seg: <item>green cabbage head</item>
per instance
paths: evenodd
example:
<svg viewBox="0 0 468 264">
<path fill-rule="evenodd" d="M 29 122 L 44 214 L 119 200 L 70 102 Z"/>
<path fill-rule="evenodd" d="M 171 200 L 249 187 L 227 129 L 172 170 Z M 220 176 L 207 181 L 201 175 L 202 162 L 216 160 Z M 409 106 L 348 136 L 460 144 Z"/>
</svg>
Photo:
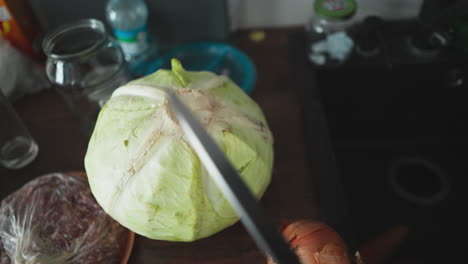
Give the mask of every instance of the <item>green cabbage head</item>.
<svg viewBox="0 0 468 264">
<path fill-rule="evenodd" d="M 138 234 L 154 239 L 174 241 L 191 241 L 209 236 L 237 222 L 238 217 L 210 177 L 186 139 L 168 104 L 164 89 L 172 89 L 201 122 L 227 156 L 251 190 L 258 199 L 263 195 L 271 179 L 273 159 L 273 138 L 260 107 L 234 83 L 225 76 L 219 76 L 209 72 L 194 72 L 186 71 L 177 60 L 172 60 L 172 70 L 160 70 L 151 75 L 131 82 L 117 89 L 101 110 L 86 153 L 85 166 L 92 192 L 105 211 L 124 226 Z"/>
</svg>

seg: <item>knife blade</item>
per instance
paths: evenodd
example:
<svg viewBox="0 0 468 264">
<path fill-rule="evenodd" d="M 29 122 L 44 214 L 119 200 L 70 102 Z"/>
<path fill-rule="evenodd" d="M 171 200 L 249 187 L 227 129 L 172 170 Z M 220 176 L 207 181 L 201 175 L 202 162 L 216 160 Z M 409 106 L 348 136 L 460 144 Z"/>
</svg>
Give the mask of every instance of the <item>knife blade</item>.
<svg viewBox="0 0 468 264">
<path fill-rule="evenodd" d="M 279 231 L 268 217 L 238 173 L 215 142 L 191 112 L 177 96 L 172 90 L 167 90 L 169 104 L 189 142 L 213 180 L 224 196 L 236 212 L 244 226 L 259 248 L 266 254 L 272 258 L 275 263 L 280 264 L 298 264 L 300 263 L 298 258 L 281 235 Z"/>
</svg>

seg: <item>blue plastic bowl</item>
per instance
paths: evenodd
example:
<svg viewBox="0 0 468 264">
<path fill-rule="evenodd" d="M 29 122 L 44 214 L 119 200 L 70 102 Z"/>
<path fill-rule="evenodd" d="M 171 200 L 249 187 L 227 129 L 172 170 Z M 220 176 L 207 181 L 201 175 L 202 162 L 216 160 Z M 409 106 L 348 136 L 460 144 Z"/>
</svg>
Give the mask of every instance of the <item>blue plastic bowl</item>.
<svg viewBox="0 0 468 264">
<path fill-rule="evenodd" d="M 228 44 L 212 42 L 203 42 L 184 45 L 174 49 L 164 54 L 158 59 L 150 63 L 147 67 L 144 75 L 150 74 L 160 69 L 171 69 L 171 59 L 176 58 L 181 62 L 185 69 L 193 71 L 210 71 L 220 75 L 222 74 L 227 76 L 243 89 L 247 94 L 251 94 L 256 81 L 256 72 L 254 64 L 247 55 L 238 49 Z"/>
</svg>

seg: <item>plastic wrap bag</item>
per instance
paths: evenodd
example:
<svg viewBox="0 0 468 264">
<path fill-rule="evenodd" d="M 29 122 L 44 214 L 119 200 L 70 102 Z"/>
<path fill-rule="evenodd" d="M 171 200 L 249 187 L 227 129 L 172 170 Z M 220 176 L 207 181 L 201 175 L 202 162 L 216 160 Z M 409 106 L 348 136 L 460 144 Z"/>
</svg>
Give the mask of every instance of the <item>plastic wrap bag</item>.
<svg viewBox="0 0 468 264">
<path fill-rule="evenodd" d="M 32 263 L 51 264 L 118 263 L 122 257 L 129 232 L 108 216 L 96 202 L 84 177 L 78 177 L 55 173 L 40 177 L 26 184 L 20 189 L 3 200 L 0 204 L 0 264 L 28 264 Z"/>
<path fill-rule="evenodd" d="M 51 87 L 50 83 L 47 79 L 44 69 L 14 47 L 6 40 L 0 36 L 0 80 L 2 84 L 0 87 L 2 93 L 12 100 L 18 99 L 24 95 L 38 92 L 43 89 Z"/>
</svg>

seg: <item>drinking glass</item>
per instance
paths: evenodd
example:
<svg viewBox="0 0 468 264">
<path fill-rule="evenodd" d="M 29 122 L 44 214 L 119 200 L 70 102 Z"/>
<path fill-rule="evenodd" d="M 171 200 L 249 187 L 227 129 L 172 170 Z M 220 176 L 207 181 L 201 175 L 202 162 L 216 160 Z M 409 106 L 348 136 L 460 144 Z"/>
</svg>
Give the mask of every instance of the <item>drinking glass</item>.
<svg viewBox="0 0 468 264">
<path fill-rule="evenodd" d="M 9 169 L 17 169 L 22 168 L 31 163 L 36 157 L 38 153 L 38 147 L 35 141 L 31 136 L 27 128 L 22 121 L 7 98 L 6 98 L 0 90 L 0 118 L 1 122 L 0 137 L 0 164 Z"/>
</svg>

